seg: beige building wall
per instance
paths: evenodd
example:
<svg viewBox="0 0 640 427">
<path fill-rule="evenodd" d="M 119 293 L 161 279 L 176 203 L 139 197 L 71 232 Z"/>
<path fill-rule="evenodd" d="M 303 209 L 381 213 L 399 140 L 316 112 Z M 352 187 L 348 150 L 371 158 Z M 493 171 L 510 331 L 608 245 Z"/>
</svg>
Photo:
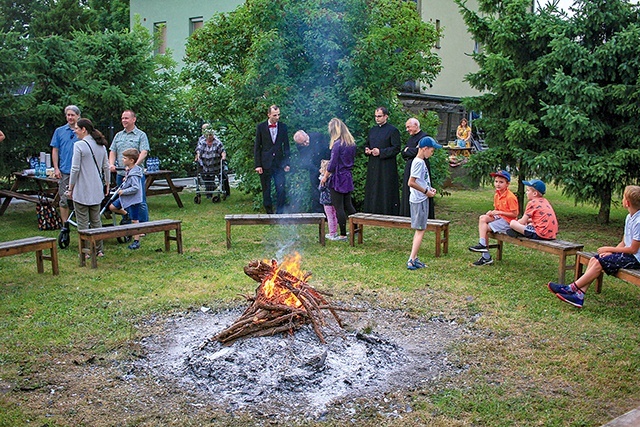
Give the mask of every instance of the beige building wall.
<svg viewBox="0 0 640 427">
<path fill-rule="evenodd" d="M 443 69 L 431 86 L 421 84 L 420 93 L 429 96 L 450 98 L 454 101 L 460 97 L 478 95 L 464 80 L 465 74 L 477 70 L 477 66 L 470 56 L 474 48 L 474 42 L 466 28 L 458 9 L 453 0 L 417 0 L 417 6 L 424 21 L 439 25 L 444 34 L 437 47 L 432 48 L 442 59 Z M 173 58 L 178 62 L 178 66 L 182 67 L 187 39 L 195 27 L 210 19 L 215 12 L 230 12 L 245 2 L 243 0 L 130 0 L 131 25 L 135 15 L 139 15 L 142 24 L 151 32 L 161 32 L 167 44 L 159 49 L 159 53 L 163 53 L 165 48 L 171 50 Z M 473 8 L 477 8 L 477 0 L 469 0 L 468 5 Z"/>
<path fill-rule="evenodd" d="M 422 19 L 440 27 L 443 34 L 438 45 L 432 51 L 438 54 L 442 61 L 442 71 L 431 85 L 420 91 L 425 94 L 458 98 L 468 96 L 474 96 L 480 93 L 476 90 L 471 88 L 464 80 L 465 74 L 478 71 L 478 66 L 470 56 L 476 47 L 471 34 L 467 32 L 466 26 L 456 3 L 452 0 L 419 0 L 418 4 L 420 8 Z M 470 9 L 477 10 L 478 6 L 477 0 L 468 0 L 467 5 Z"/>
<path fill-rule="evenodd" d="M 193 30 L 213 16 L 216 12 L 230 12 L 245 2 L 241 0 L 130 0 L 130 21 L 133 26 L 135 16 L 139 14 L 141 24 L 153 34 L 157 31 L 164 32 L 165 47 L 171 50 L 173 58 L 178 62 L 178 66 L 182 68 L 187 40 Z M 160 53 L 163 53 L 161 47 Z"/>
</svg>

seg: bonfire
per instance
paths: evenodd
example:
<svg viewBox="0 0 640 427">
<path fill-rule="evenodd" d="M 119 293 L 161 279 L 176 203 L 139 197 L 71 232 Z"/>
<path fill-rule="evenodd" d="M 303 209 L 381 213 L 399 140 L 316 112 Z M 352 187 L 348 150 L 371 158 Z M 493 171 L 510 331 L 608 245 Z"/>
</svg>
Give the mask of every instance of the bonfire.
<svg viewBox="0 0 640 427">
<path fill-rule="evenodd" d="M 213 337 L 213 339 L 225 344 L 229 344 L 242 337 L 251 337 L 268 336 L 280 333 L 291 333 L 305 325 L 310 324 L 321 342 L 326 343 L 321 328 L 326 325 L 324 310 L 330 313 L 341 328 L 343 323 L 335 311 L 355 311 L 351 309 L 331 305 L 325 298 L 332 295 L 327 292 L 319 291 L 308 284 L 311 274 L 300 269 L 301 255 L 297 254 L 286 257 L 280 266 L 276 260 L 251 261 L 244 269 L 245 274 L 260 283 L 254 295 L 243 295 L 251 304 L 240 317 L 230 326 Z"/>
</svg>

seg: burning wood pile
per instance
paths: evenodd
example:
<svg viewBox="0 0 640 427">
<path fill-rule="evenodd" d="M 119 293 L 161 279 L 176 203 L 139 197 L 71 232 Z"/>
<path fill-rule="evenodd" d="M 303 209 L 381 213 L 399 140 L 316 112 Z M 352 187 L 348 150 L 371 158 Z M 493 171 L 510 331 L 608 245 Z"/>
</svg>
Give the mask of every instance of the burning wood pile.
<svg viewBox="0 0 640 427">
<path fill-rule="evenodd" d="M 333 306 L 323 296 L 332 296 L 325 292 L 318 291 L 308 284 L 311 274 L 300 270 L 300 255 L 296 254 L 287 258 L 279 266 L 276 260 L 266 261 L 252 261 L 244 269 L 245 274 L 260 283 L 254 296 L 243 295 L 251 304 L 240 317 L 230 326 L 212 338 L 224 344 L 229 344 L 242 337 L 253 337 L 268 336 L 283 332 L 292 333 L 304 325 L 311 324 L 315 333 L 321 342 L 325 343 L 321 327 L 326 325 L 323 310 L 328 310 L 341 328 L 343 323 L 335 312 L 339 310 L 346 311 L 350 309 Z"/>
</svg>

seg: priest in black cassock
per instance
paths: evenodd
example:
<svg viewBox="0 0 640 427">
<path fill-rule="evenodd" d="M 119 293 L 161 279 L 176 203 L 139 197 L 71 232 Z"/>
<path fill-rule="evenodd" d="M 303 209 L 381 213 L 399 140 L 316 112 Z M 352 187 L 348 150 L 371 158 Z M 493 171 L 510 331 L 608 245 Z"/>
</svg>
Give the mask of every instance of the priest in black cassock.
<svg viewBox="0 0 640 427">
<path fill-rule="evenodd" d="M 411 165 L 413 160 L 416 156 L 418 151 L 417 145 L 421 138 L 428 136 L 420 127 L 420 122 L 415 118 L 409 118 L 405 124 L 406 130 L 410 136 L 406 143 L 405 147 L 401 153 L 402 157 L 405 161 L 404 175 L 402 181 L 402 193 L 400 209 L 400 216 L 411 217 L 409 199 L 409 188 L 408 183 L 411 173 Z M 428 219 L 435 219 L 435 214 L 433 198 L 429 199 L 429 206 Z M 424 158 L 430 177 L 431 173 L 429 159 Z"/>
<path fill-rule="evenodd" d="M 397 128 L 388 123 L 388 110 L 384 107 L 380 107 L 375 110 L 375 120 L 377 125 L 370 129 L 365 148 L 365 154 L 369 157 L 368 161 L 363 212 L 370 213 L 392 215 L 398 215 L 400 202 L 399 193 L 399 184 L 396 157 L 401 148 L 400 134 Z"/>
</svg>

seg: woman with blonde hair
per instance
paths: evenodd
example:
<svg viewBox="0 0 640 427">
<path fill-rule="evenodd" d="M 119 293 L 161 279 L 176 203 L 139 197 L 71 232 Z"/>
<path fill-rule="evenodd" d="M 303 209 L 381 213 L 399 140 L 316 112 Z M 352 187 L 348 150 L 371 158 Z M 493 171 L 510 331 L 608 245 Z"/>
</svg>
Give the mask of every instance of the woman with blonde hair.
<svg viewBox="0 0 640 427">
<path fill-rule="evenodd" d="M 322 185 L 327 184 L 331 192 L 331 196 L 332 202 L 336 210 L 340 232 L 336 240 L 347 240 L 346 231 L 347 216 L 356 213 L 351 198 L 351 193 L 354 188 L 352 170 L 355 161 L 356 145 L 353 137 L 345 124 L 339 118 L 332 118 L 328 125 L 328 129 L 330 136 L 330 143 L 331 157 L 328 167 L 321 180 Z"/>
</svg>

